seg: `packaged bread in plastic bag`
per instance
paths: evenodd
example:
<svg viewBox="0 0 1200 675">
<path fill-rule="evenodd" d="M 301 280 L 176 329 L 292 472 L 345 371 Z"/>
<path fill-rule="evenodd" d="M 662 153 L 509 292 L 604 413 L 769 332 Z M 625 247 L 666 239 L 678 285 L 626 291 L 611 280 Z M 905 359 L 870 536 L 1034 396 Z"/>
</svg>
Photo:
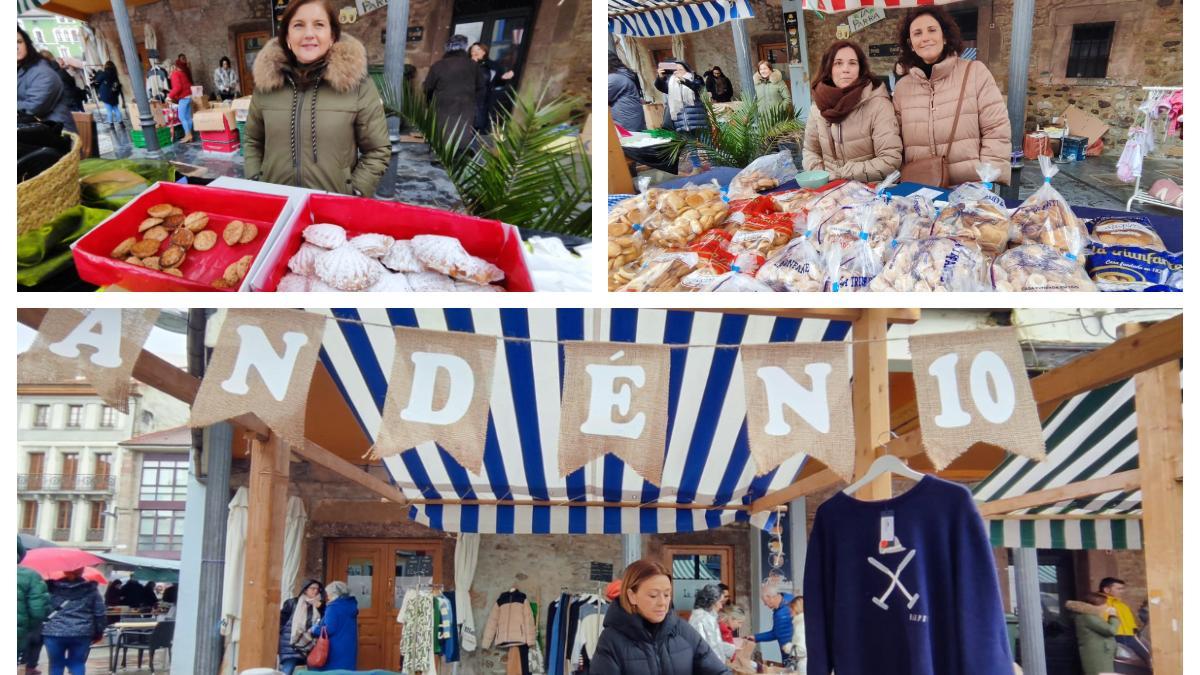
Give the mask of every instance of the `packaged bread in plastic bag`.
<svg viewBox="0 0 1200 675">
<path fill-rule="evenodd" d="M 818 241 L 823 251 L 835 244 L 845 249 L 855 247 L 863 235 L 877 258 L 881 260 L 890 247 L 899 226 L 899 218 L 895 209 L 882 196 L 853 205 L 842 206 L 822 222 L 818 231 Z"/>
<path fill-rule="evenodd" d="M 774 188 L 783 183 L 795 178 L 797 171 L 790 150 L 782 150 L 773 154 L 757 158 L 734 176 L 729 185 L 728 196 L 730 200 L 736 200 L 753 198 L 761 193 Z"/>
<path fill-rule="evenodd" d="M 755 275 L 757 279 L 776 291 L 783 292 L 818 292 L 824 289 L 826 278 L 825 264 L 819 252 L 812 242 L 810 232 L 802 236 L 794 239 L 766 261 Z"/>
<path fill-rule="evenodd" d="M 685 252 L 660 255 L 646 263 L 630 281 L 619 290 L 629 292 L 673 291 L 678 290 L 683 278 L 695 270 L 701 259 L 696 253 Z"/>
<path fill-rule="evenodd" d="M 1048 157 L 1042 155 L 1039 160 L 1044 178 L 1044 184 L 1021 204 L 1011 216 L 1011 241 L 1015 244 L 1040 243 L 1069 253 L 1074 240 L 1086 241 L 1088 235 L 1084 223 L 1075 215 L 1067 201 L 1051 184 L 1051 179 L 1059 170 Z"/>
<path fill-rule="evenodd" d="M 792 239 L 797 228 L 797 221 L 801 220 L 800 214 L 784 214 L 780 213 L 754 217 L 732 232 L 728 250 L 732 253 L 743 272 L 754 274 L 765 261 Z"/>
<path fill-rule="evenodd" d="M 818 209 L 830 213 L 843 206 L 853 206 L 874 200 L 877 196 L 875 192 L 859 181 L 848 181 L 838 186 L 825 191 L 810 205 L 810 209 Z"/>
<path fill-rule="evenodd" d="M 608 252 L 609 291 L 621 284 L 614 277 L 621 268 L 640 259 L 645 245 L 641 224 L 646 215 L 644 195 L 639 195 L 620 202 L 610 211 L 608 221 L 608 233 L 609 237 Z"/>
<path fill-rule="evenodd" d="M 1166 252 L 1166 245 L 1146 217 L 1129 215 L 1131 216 L 1102 217 L 1092 219 L 1086 222 L 1090 227 L 1092 240 L 1102 246 L 1117 246 L 1136 247 Z"/>
<path fill-rule="evenodd" d="M 987 280 L 988 263 L 978 246 L 973 243 L 960 241 L 952 238 L 933 237 L 903 242 L 880 273 L 870 283 L 870 291 L 976 291 L 991 290 Z"/>
<path fill-rule="evenodd" d="M 716 250 L 700 254 L 692 270 L 680 279 L 679 284 L 675 290 L 696 292 L 706 290 L 716 279 L 732 270 L 734 266 L 734 256 L 726 250 Z"/>
<path fill-rule="evenodd" d="M 899 246 L 906 242 L 922 239 L 930 236 L 936 211 L 924 196 L 913 195 L 911 196 L 894 196 L 889 198 L 889 203 L 897 214 L 898 224 L 889 247 L 885 252 L 883 258 L 885 263 L 894 255 Z"/>
<path fill-rule="evenodd" d="M 860 232 L 858 241 L 850 248 L 844 249 L 839 246 L 831 246 L 826 249 L 827 288 L 834 292 L 866 292 L 872 280 L 879 274 L 882 266 L 878 256 L 869 244 L 867 232 Z"/>
<path fill-rule="evenodd" d="M 1076 232 L 1069 231 L 1070 249 L 1065 251 L 1055 247 L 1036 243 L 1023 244 L 1010 249 L 996 258 L 991 267 L 991 286 L 998 291 L 1097 291 L 1097 287 L 1085 270 L 1084 262 L 1081 257 L 1084 245 L 1083 238 Z"/>
<path fill-rule="evenodd" d="M 993 165 L 983 162 L 975 162 L 975 169 L 980 179 L 978 182 L 969 182 L 958 185 L 950 194 L 947 199 L 948 204 L 981 202 L 988 202 L 1005 211 L 1006 206 L 1002 198 L 993 191 L 995 180 L 1001 175 L 1001 170 Z"/>
<path fill-rule="evenodd" d="M 723 224 L 728 215 L 729 206 L 721 197 L 720 189 L 715 183 L 669 191 L 657 199 L 657 212 L 664 220 L 655 222 L 652 232 L 650 227 L 644 226 L 649 241 L 665 248 L 684 248 L 694 238 L 708 230 Z"/>
<path fill-rule="evenodd" d="M 976 243 L 986 255 L 993 257 L 1004 251 L 1008 243 L 1011 226 L 1003 200 L 991 190 L 993 182 L 999 175 L 1000 171 L 988 163 L 976 162 L 976 170 L 982 182 L 963 183 L 950 194 L 947 206 L 943 208 L 932 228 L 932 237 L 951 237 Z"/>
<path fill-rule="evenodd" d="M 781 211 L 791 213 L 798 213 L 807 212 L 813 203 L 820 198 L 821 193 L 803 188 L 799 188 L 782 192 L 771 193 L 770 197 Z"/>
<path fill-rule="evenodd" d="M 772 292 L 771 288 L 759 281 L 753 276 L 742 271 L 735 266 L 731 271 L 715 279 L 705 290 L 711 292 Z"/>
</svg>

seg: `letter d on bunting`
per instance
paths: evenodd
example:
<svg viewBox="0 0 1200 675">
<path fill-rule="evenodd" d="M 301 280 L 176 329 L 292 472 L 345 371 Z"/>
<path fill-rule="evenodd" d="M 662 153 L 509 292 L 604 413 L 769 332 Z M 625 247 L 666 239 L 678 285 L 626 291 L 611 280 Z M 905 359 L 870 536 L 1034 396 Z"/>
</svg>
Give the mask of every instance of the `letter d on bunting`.
<svg viewBox="0 0 1200 675">
<path fill-rule="evenodd" d="M 622 460 L 647 481 L 656 485 L 660 485 L 666 444 L 670 356 L 669 348 L 659 345 L 624 343 L 572 342 L 564 345 L 566 362 L 559 442 L 559 472 L 563 477 L 594 459 L 610 453 Z"/>
<path fill-rule="evenodd" d="M 29 350 L 18 357 L 18 382 L 25 384 L 36 384 L 73 382 L 78 378 L 93 386 L 104 401 L 121 412 L 127 412 L 130 381 L 133 369 L 145 342 L 160 312 L 156 309 L 93 309 L 85 313 L 72 309 L 49 309 L 39 327 L 37 338 Z"/>
<path fill-rule="evenodd" d="M 309 389 L 324 330 L 325 317 L 314 313 L 290 310 L 230 309 L 221 328 L 211 361 L 192 408 L 190 427 L 201 427 L 249 413 L 255 415 L 289 445 L 302 446 L 305 441 L 305 415 Z"/>
<path fill-rule="evenodd" d="M 1039 461 L 1045 458 L 1045 443 L 1040 422 L 1015 328 L 997 328 L 988 330 L 913 336 L 909 338 L 922 438 L 927 455 L 936 469 L 941 470 L 977 442 L 984 442 Z"/>
<path fill-rule="evenodd" d="M 370 455 L 375 458 L 391 456 L 430 441 L 435 442 L 468 471 L 479 475 L 482 471 L 495 360 L 498 343 L 496 337 L 460 332 L 435 332 L 399 327 L 395 329 L 396 348 L 379 430 Z"/>
<path fill-rule="evenodd" d="M 819 461 L 845 481 L 851 480 L 854 467 L 853 409 L 850 382 L 849 346 L 842 343 L 782 344 L 742 345 L 740 352 L 745 390 L 749 447 L 755 462 L 755 474 L 761 476 L 797 454 L 804 453 Z"/>
</svg>

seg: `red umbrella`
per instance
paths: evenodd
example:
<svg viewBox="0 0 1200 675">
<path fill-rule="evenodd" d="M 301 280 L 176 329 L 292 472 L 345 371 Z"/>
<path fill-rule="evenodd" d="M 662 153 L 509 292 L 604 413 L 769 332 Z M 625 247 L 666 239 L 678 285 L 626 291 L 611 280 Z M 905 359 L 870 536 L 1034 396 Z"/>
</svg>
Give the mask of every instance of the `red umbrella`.
<svg viewBox="0 0 1200 675">
<path fill-rule="evenodd" d="M 64 571 L 72 570 L 102 564 L 103 560 L 92 554 L 78 549 L 68 548 L 41 548 L 28 551 L 25 558 L 20 562 L 23 566 L 36 570 L 44 577 L 57 575 Z"/>
<path fill-rule="evenodd" d="M 95 582 L 101 585 L 107 585 L 109 582 L 103 572 L 93 567 L 88 566 L 83 568 L 83 572 L 82 577 L 86 580 Z M 63 578 L 65 572 L 59 571 L 49 575 L 43 574 L 43 578 L 50 580 L 57 580 Z"/>
</svg>

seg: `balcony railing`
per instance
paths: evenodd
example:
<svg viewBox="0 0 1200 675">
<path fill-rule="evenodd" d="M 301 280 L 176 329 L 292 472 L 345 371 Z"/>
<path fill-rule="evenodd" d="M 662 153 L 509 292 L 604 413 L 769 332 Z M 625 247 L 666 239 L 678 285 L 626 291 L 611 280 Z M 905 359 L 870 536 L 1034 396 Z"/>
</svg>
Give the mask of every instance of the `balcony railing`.
<svg viewBox="0 0 1200 675">
<path fill-rule="evenodd" d="M 108 474 L 17 474 L 17 485 L 18 491 L 59 491 L 82 492 L 100 492 L 111 493 L 115 488 L 116 476 Z"/>
<path fill-rule="evenodd" d="M 86 541 L 91 542 L 101 542 L 104 540 L 105 532 L 104 528 L 88 528 L 86 535 Z"/>
<path fill-rule="evenodd" d="M 51 541 L 70 541 L 70 528 L 54 528 L 52 531 Z"/>
</svg>

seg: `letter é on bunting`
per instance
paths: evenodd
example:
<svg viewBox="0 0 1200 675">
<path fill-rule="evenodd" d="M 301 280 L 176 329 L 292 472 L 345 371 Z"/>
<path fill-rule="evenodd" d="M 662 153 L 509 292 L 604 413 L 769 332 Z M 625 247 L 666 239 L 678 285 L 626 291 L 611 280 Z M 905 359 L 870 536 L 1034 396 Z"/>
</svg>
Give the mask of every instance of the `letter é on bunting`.
<svg viewBox="0 0 1200 675">
<path fill-rule="evenodd" d="M 370 456 L 377 459 L 392 456 L 426 442 L 434 442 L 468 471 L 478 475 L 482 472 L 495 359 L 498 343 L 495 337 L 458 332 L 429 331 L 400 327 L 395 329 L 396 345 L 384 408 Z"/>
<path fill-rule="evenodd" d="M 750 450 L 755 463 L 755 475 L 763 475 L 800 454 L 806 454 L 819 461 L 844 480 L 850 480 L 853 474 L 854 456 L 853 415 L 851 400 L 849 351 L 847 345 L 840 343 L 773 343 L 758 345 L 743 345 L 740 350 Z"/>
<path fill-rule="evenodd" d="M 72 309 L 48 309 L 39 327 L 37 337 L 29 350 L 18 357 L 18 382 L 25 384 L 38 384 L 72 382 L 81 379 L 92 386 L 106 403 L 123 412 L 128 412 L 129 386 L 135 363 L 160 312 L 156 309 L 93 309 L 85 313 Z"/>
<path fill-rule="evenodd" d="M 248 310 L 230 309 L 221 328 L 211 361 L 192 408 L 190 427 L 201 427 L 249 413 L 254 414 L 288 445 L 299 446 L 305 444 L 305 416 L 309 389 L 324 330 L 326 318 L 318 314 L 294 310 Z"/>
</svg>

